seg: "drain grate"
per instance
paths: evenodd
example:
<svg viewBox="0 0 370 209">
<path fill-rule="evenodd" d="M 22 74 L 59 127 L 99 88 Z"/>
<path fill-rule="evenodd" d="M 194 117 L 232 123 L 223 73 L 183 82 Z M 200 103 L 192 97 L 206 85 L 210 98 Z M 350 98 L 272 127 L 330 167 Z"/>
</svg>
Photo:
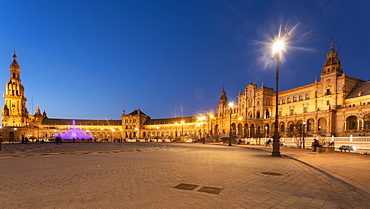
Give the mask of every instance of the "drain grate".
<svg viewBox="0 0 370 209">
<path fill-rule="evenodd" d="M 279 176 L 283 175 L 283 174 L 275 172 L 261 172 L 262 174 L 267 175 L 275 176 Z"/>
<path fill-rule="evenodd" d="M 175 188 L 185 190 L 193 190 L 199 186 L 199 185 L 188 184 L 182 183 L 174 187 Z"/>
<path fill-rule="evenodd" d="M 199 192 L 203 192 L 213 194 L 219 194 L 221 192 L 222 188 L 212 187 L 204 186 L 197 191 Z"/>
</svg>

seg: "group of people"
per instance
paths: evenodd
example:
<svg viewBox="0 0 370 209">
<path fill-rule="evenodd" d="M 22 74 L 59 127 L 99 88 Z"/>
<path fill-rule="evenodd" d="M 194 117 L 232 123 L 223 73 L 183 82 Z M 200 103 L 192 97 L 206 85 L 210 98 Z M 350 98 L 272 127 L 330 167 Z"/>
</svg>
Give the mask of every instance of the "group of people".
<svg viewBox="0 0 370 209">
<path fill-rule="evenodd" d="M 312 143 L 312 148 L 313 150 L 311 151 L 316 152 L 318 147 L 322 147 L 321 146 L 318 140 L 317 141 L 316 137 Z M 268 139 L 265 143 L 265 147 L 270 147 L 272 143 L 271 139 Z"/>
</svg>

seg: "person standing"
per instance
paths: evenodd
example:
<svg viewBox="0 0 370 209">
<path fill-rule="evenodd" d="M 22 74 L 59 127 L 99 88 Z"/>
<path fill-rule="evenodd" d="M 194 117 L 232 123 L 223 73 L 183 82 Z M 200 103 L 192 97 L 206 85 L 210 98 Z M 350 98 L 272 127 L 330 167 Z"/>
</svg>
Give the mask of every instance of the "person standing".
<svg viewBox="0 0 370 209">
<path fill-rule="evenodd" d="M 320 146 L 318 140 L 315 138 L 312 144 L 313 148 L 313 152 L 316 152 L 317 151 L 317 147 L 319 147 Z"/>
</svg>

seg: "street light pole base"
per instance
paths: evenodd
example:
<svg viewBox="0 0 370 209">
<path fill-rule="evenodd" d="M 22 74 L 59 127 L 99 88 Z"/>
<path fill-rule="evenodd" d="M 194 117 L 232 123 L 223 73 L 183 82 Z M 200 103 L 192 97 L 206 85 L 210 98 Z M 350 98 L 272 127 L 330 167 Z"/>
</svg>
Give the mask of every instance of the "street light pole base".
<svg viewBox="0 0 370 209">
<path fill-rule="evenodd" d="M 280 150 L 280 135 L 279 137 L 278 133 L 275 133 L 273 137 L 273 148 L 272 155 L 270 156 L 277 157 L 281 157 Z"/>
</svg>

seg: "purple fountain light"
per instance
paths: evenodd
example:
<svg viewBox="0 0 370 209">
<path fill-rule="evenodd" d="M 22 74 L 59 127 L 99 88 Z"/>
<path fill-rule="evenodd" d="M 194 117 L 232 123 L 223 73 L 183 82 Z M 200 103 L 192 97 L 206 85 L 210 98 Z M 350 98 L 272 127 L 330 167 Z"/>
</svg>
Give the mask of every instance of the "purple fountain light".
<svg viewBox="0 0 370 209">
<path fill-rule="evenodd" d="M 91 133 L 85 134 L 86 133 L 82 130 L 78 128 L 76 128 L 75 124 L 75 120 L 73 120 L 72 123 L 72 129 L 69 131 L 60 135 L 59 133 L 56 137 L 59 137 L 61 139 L 94 139 L 94 138 Z"/>
</svg>

